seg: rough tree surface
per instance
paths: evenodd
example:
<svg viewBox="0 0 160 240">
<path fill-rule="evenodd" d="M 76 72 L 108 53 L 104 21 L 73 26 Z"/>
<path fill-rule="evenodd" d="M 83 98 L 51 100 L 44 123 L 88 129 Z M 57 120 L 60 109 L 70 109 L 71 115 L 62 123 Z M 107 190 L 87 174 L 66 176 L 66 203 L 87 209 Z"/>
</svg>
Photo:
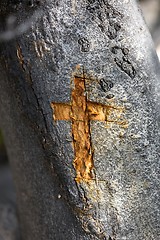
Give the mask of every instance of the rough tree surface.
<svg viewBox="0 0 160 240">
<path fill-rule="evenodd" d="M 22 238 L 26 240 L 77 239 L 138 240 L 158 240 L 160 236 L 159 216 L 160 212 L 159 176 L 160 104 L 160 72 L 158 60 L 149 34 L 144 23 L 139 9 L 134 0 L 72 0 L 20 1 L 2 1 L 0 13 L 1 23 L 0 66 L 1 70 L 0 91 L 0 116 L 14 176 L 16 187 Z"/>
</svg>

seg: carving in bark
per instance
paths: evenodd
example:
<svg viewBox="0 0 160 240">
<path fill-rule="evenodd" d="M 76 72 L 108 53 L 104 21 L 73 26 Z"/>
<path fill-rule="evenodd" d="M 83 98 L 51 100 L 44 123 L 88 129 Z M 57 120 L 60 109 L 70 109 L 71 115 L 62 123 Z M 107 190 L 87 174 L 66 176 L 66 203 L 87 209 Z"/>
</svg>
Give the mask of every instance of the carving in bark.
<svg viewBox="0 0 160 240">
<path fill-rule="evenodd" d="M 2 19 L 14 16 L 12 31 L 2 20 L 0 39 L 0 67 L 1 71 L 0 92 L 0 115 L 16 186 L 22 238 L 26 240 L 35 239 L 96 239 L 119 240 L 156 240 L 160 237 L 159 226 L 159 189 L 158 185 L 159 171 L 160 102 L 159 65 L 150 36 L 145 26 L 135 1 L 121 0 L 114 1 L 100 0 L 77 0 L 51 1 L 20 1 L 8 2 L 2 1 L 0 14 Z M 23 23 L 27 21 L 27 27 L 23 28 Z"/>
</svg>

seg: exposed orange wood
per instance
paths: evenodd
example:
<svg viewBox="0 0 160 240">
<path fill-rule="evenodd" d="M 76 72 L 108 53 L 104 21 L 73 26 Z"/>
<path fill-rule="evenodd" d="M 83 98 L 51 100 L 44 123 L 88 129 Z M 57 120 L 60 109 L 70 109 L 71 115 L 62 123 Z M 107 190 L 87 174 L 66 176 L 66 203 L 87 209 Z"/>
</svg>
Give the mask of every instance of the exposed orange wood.
<svg viewBox="0 0 160 240">
<path fill-rule="evenodd" d="M 92 180 L 92 171 L 94 166 L 93 161 L 93 153 L 91 143 L 90 122 L 91 120 L 98 121 L 106 121 L 109 113 L 119 109 L 113 107 L 98 103 L 87 101 L 87 98 L 85 94 L 85 78 L 75 77 L 74 80 L 74 88 L 71 94 L 71 103 L 52 103 L 51 105 L 53 109 L 54 113 L 54 120 L 68 120 L 72 121 L 72 132 L 74 149 L 75 157 L 73 164 L 76 171 L 76 181 L 78 182 Z"/>
</svg>

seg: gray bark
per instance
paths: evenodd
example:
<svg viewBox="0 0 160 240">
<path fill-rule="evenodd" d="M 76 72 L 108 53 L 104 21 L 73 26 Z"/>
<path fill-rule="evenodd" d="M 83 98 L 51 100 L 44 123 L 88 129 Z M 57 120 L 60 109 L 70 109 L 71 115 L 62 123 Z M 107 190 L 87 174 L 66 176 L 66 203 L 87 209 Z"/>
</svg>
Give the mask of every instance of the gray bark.
<svg viewBox="0 0 160 240">
<path fill-rule="evenodd" d="M 0 166 L 0 239 L 3 240 L 19 240 L 19 226 L 17 216 L 16 202 L 15 193 L 13 185 L 13 181 L 12 179 L 10 170 L 5 166 Z"/>
<path fill-rule="evenodd" d="M 1 19 L 7 18 L 13 11 L 17 19 L 12 31 L 8 28 L 1 32 L 0 57 L 1 78 L 0 83 L 0 116 L 15 182 L 22 239 L 26 240 L 35 239 L 67 239 L 148 240 L 156 240 L 160 238 L 159 213 L 160 215 L 159 172 L 160 108 L 160 73 L 159 64 L 150 35 L 147 30 L 135 1 L 123 0 L 90 0 L 52 1 L 38 2 L 34 1 L 32 7 L 28 6 L 26 1 L 15 2 L 7 6 L 2 0 Z M 72 126 L 71 121 L 58 120 L 54 122 L 51 103 L 70 103 L 74 76 L 85 78 L 86 94 L 88 101 L 113 107 L 113 111 L 105 121 L 90 121 L 90 127 L 94 166 L 92 170 L 92 178 L 89 182 L 83 181 L 79 183 L 75 180 L 76 172 L 73 162 L 75 157 L 73 145 Z M 22 24 L 27 21 L 27 28 Z M 20 30 L 23 34 L 18 36 Z"/>
</svg>

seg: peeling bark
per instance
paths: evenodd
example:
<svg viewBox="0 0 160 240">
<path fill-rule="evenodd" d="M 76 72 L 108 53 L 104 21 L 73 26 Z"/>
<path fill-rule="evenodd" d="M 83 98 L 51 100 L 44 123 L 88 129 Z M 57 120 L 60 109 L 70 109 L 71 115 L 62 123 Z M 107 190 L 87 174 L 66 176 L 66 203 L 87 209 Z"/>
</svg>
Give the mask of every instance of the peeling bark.
<svg viewBox="0 0 160 240">
<path fill-rule="evenodd" d="M 160 101 L 159 65 L 150 36 L 145 26 L 135 1 L 122 0 L 118 1 L 97 0 L 91 1 L 61 1 L 54 1 L 20 1 L 8 2 L 8 8 L 5 1 L 1 1 L 0 19 L 8 19 L 13 13 L 16 18 L 11 35 L 7 25 L 1 22 L 0 45 L 0 67 L 1 71 L 0 92 L 0 115 L 16 186 L 19 210 L 22 239 L 26 240 L 35 239 L 96 239 L 119 240 L 156 240 L 160 238 L 159 225 L 159 190 L 158 183 L 159 179 Z M 28 21 L 36 14 L 36 21 Z M 23 34 L 19 35 L 17 31 L 20 27 Z M 21 28 L 27 20 L 27 28 Z"/>
</svg>

